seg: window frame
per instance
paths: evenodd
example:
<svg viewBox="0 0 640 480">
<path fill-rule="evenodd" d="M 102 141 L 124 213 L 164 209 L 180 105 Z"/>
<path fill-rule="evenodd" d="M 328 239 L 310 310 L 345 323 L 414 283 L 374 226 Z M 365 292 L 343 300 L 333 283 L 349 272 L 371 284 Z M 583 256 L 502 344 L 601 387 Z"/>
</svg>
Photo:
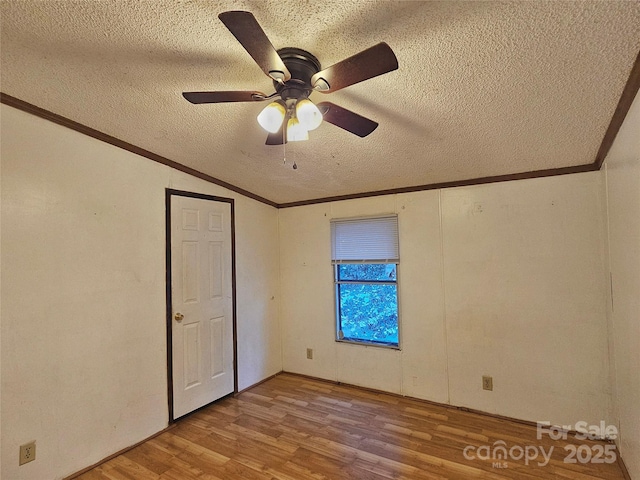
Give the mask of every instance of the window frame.
<svg viewBox="0 0 640 480">
<path fill-rule="evenodd" d="M 402 340 L 400 293 L 400 256 L 398 214 L 394 213 L 383 214 L 355 217 L 331 219 L 331 257 L 334 288 L 335 341 L 357 345 L 401 350 Z M 397 344 L 393 342 L 385 342 L 353 338 L 346 338 L 342 335 L 341 296 L 340 288 L 342 284 L 361 285 L 395 285 L 397 329 L 398 333 Z M 340 264 L 378 264 L 395 265 L 395 280 L 339 280 L 339 268 Z"/>
<path fill-rule="evenodd" d="M 354 261 L 332 262 L 333 271 L 334 289 L 335 341 L 342 343 L 395 350 L 401 350 L 401 327 L 399 275 L 399 260 L 397 261 Z M 379 342 L 368 340 L 345 338 L 341 334 L 341 316 L 340 293 L 339 289 L 341 284 L 352 284 L 359 285 L 363 284 L 378 285 L 395 285 L 396 289 L 396 309 L 398 336 L 398 343 Z M 396 271 L 396 277 L 394 281 L 380 280 L 344 280 L 340 281 L 338 278 L 338 268 L 344 264 L 383 264 L 387 265 L 391 264 L 395 265 Z"/>
</svg>

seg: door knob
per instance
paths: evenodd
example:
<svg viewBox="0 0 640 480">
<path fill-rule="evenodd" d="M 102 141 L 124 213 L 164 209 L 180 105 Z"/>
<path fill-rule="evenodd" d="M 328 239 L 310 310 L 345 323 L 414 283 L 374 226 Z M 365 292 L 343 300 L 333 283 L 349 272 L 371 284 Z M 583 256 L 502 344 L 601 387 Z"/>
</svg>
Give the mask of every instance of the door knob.
<svg viewBox="0 0 640 480">
<path fill-rule="evenodd" d="M 174 317 L 177 322 L 181 322 L 183 320 L 184 316 L 184 315 L 178 312 L 178 313 L 175 314 Z"/>
</svg>

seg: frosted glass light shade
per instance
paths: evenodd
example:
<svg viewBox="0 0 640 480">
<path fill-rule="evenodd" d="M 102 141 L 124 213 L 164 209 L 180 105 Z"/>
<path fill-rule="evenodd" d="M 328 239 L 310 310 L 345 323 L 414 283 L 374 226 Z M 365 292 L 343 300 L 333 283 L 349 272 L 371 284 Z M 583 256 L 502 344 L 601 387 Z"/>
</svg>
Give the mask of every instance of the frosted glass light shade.
<svg viewBox="0 0 640 480">
<path fill-rule="evenodd" d="M 320 110 L 310 100 L 305 98 L 297 102 L 296 107 L 296 115 L 300 123 L 308 131 L 313 130 L 319 127 L 323 119 Z"/>
<path fill-rule="evenodd" d="M 280 101 L 276 101 L 271 103 L 261 111 L 257 118 L 258 123 L 267 131 L 271 133 L 276 133 L 280 128 L 283 122 L 285 115 L 285 105 Z"/>
<path fill-rule="evenodd" d="M 287 141 L 301 141 L 309 139 L 308 132 L 298 120 L 297 118 L 290 118 L 288 122 L 287 129 Z"/>
</svg>

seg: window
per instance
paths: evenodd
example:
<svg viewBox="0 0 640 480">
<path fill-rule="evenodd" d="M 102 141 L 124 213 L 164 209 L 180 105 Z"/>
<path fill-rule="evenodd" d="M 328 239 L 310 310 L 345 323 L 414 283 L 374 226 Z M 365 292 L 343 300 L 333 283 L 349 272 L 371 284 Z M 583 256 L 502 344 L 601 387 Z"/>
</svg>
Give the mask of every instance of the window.
<svg viewBox="0 0 640 480">
<path fill-rule="evenodd" d="M 333 220 L 331 224 L 332 240 L 332 258 L 336 300 L 336 340 L 392 347 L 399 347 L 397 270 L 399 261 L 398 228 L 397 215 L 381 217 Z"/>
</svg>

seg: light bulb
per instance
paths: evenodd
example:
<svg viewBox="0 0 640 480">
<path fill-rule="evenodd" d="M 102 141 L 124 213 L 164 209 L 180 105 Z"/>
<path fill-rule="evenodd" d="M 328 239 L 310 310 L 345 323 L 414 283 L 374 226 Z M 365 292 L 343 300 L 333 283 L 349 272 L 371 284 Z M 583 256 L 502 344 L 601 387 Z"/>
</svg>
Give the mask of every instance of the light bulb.
<svg viewBox="0 0 640 480">
<path fill-rule="evenodd" d="M 257 118 L 258 123 L 267 131 L 271 133 L 276 133 L 280 128 L 283 122 L 285 115 L 285 106 L 283 102 L 279 100 L 271 103 L 261 111 Z"/>
<path fill-rule="evenodd" d="M 289 119 L 287 127 L 287 141 L 301 141 L 309 139 L 308 132 L 304 127 L 298 120 L 297 118 L 293 117 Z"/>
<path fill-rule="evenodd" d="M 299 120 L 300 124 L 302 124 L 307 131 L 313 130 L 319 127 L 323 119 L 322 115 L 320 111 L 313 102 L 306 98 L 305 98 L 297 102 L 296 107 L 296 115 Z"/>
</svg>

